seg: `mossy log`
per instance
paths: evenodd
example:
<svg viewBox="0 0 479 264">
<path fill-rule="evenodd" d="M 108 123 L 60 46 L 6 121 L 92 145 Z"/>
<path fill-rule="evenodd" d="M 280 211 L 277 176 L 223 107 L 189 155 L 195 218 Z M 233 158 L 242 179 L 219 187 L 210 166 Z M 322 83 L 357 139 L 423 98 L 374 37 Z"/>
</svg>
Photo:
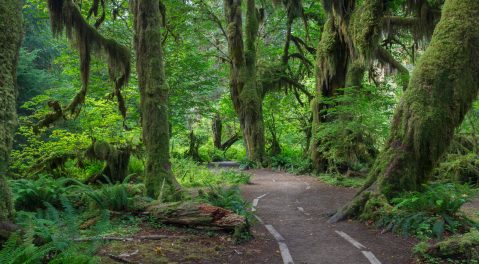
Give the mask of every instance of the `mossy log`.
<svg viewBox="0 0 479 264">
<path fill-rule="evenodd" d="M 148 206 L 145 211 L 145 213 L 155 218 L 159 221 L 165 223 L 189 226 L 192 227 L 210 227 L 228 230 L 232 230 L 245 229 L 247 225 L 246 217 L 233 213 L 233 212 L 220 207 L 202 203 L 186 202 L 175 202 L 173 203 L 154 203 Z"/>
<path fill-rule="evenodd" d="M 474 229 L 469 232 L 465 234 L 452 236 L 429 247 L 427 251 L 428 255 L 444 259 L 454 259 L 470 261 L 479 259 L 479 230 Z"/>
</svg>

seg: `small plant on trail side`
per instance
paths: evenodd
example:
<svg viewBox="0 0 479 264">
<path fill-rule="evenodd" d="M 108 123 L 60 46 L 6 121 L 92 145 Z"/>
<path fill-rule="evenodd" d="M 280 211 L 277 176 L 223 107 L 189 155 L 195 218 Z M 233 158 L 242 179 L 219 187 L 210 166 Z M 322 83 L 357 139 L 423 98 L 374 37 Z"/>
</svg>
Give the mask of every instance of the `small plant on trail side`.
<svg viewBox="0 0 479 264">
<path fill-rule="evenodd" d="M 383 211 L 381 216 L 377 222 L 378 225 L 394 232 L 400 232 L 406 236 L 411 234 L 421 238 L 442 238 L 447 234 L 453 234 L 465 232 L 472 227 L 476 227 L 479 225 L 470 220 L 459 211 L 462 205 L 468 201 L 473 193 L 469 187 L 465 185 L 451 184 L 432 184 L 425 187 L 424 192 L 415 192 L 406 194 L 401 197 L 391 200 L 392 207 Z"/>
</svg>

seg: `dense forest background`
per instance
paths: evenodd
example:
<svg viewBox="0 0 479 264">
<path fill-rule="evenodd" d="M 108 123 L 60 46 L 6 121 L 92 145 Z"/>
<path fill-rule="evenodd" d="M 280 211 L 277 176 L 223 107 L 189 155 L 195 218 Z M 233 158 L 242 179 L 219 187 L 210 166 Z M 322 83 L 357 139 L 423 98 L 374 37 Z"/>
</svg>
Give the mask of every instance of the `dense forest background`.
<svg viewBox="0 0 479 264">
<path fill-rule="evenodd" d="M 10 154 L 7 177 L 16 213 L 0 214 L 0 219 L 24 231 L 12 236 L 0 254 L 0 263 L 22 263 L 22 257 L 57 263 L 90 263 L 88 250 L 95 251 L 99 245 L 80 245 L 71 238 L 121 232 L 138 217 L 128 213 L 143 211 L 154 201 L 175 206 L 167 210 L 183 210 L 182 204 L 208 203 L 225 208 L 249 221 L 253 219 L 236 185 L 249 183 L 250 175 L 238 170 L 209 170 L 205 165 L 222 161 L 237 161 L 242 169 L 271 168 L 297 174 L 312 174 L 328 184 L 360 188 L 359 195 L 331 218 L 331 222 L 355 218 L 388 230 L 413 235 L 423 241 L 417 248 L 421 261 L 442 261 L 451 256 L 464 261 L 477 261 L 479 244 L 477 212 L 467 216 L 460 212 L 460 207 L 471 198 L 479 184 L 479 109 L 478 92 L 479 4 L 474 0 L 392 0 L 386 1 L 246 0 L 130 1 L 56 1 L 24 0 L 21 8 L 22 24 L 12 25 L 24 29 L 16 70 L 18 123 Z M 463 239 L 460 253 L 444 253 L 436 243 L 450 238 Z M 236 240 L 248 240 L 248 231 L 234 227 Z M 2 0 L 2 9 L 15 11 L 14 1 Z M 13 252 L 14 245 L 23 245 L 23 252 Z M 158 223 L 164 221 L 164 211 L 159 210 Z M 116 212 L 130 215 L 128 219 L 115 216 Z M 86 232 L 81 227 L 91 220 Z M 2 18 L 2 30 L 8 28 Z M 197 188 L 204 190 L 192 195 Z M 17 261 L 10 261 L 16 253 Z"/>
</svg>

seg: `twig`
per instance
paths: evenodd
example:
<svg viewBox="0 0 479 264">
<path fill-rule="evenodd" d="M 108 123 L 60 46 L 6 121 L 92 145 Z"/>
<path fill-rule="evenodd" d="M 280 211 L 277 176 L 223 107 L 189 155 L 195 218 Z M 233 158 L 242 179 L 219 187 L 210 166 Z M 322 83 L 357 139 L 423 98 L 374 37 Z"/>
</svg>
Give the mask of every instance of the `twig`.
<svg viewBox="0 0 479 264">
<path fill-rule="evenodd" d="M 117 256 L 112 254 L 108 254 L 108 257 L 116 261 L 122 263 L 133 264 L 137 264 L 140 262 L 136 262 L 130 261 L 123 257 Z"/>
<path fill-rule="evenodd" d="M 179 236 L 159 235 L 148 235 L 146 236 L 126 237 L 113 237 L 109 236 L 101 237 L 94 237 L 78 238 L 73 240 L 76 242 L 97 241 L 97 240 L 110 241 L 126 241 L 147 240 L 159 240 L 167 238 L 180 238 L 185 236 Z"/>
</svg>

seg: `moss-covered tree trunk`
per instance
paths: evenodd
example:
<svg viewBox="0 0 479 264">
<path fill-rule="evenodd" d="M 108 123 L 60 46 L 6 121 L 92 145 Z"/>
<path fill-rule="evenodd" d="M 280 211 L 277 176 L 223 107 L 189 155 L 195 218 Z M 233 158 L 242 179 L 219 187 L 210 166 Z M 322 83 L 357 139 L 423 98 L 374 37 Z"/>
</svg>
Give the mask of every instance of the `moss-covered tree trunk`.
<svg viewBox="0 0 479 264">
<path fill-rule="evenodd" d="M 426 182 L 432 170 L 450 144 L 456 127 L 460 125 L 477 96 L 479 88 L 479 19 L 479 0 L 446 0 L 443 9 L 441 19 L 435 30 L 430 45 L 422 56 L 413 72 L 408 88 L 396 110 L 392 124 L 391 135 L 384 150 L 377 159 L 369 175 L 369 179 L 367 183 L 353 201 L 340 210 L 330 221 L 334 222 L 350 216 L 356 216 L 366 213 L 379 201 L 387 201 L 401 192 L 420 190 L 422 184 Z"/>
<path fill-rule="evenodd" d="M 222 141 L 222 128 L 223 128 L 221 116 L 218 114 L 216 114 L 213 119 L 212 122 L 213 143 L 216 149 L 221 149 Z"/>
<path fill-rule="evenodd" d="M 137 65 L 138 83 L 140 91 L 143 142 L 145 146 L 146 153 L 145 182 L 147 195 L 153 198 L 157 198 L 160 193 L 179 193 L 180 186 L 172 173 L 169 154 L 169 143 L 168 100 L 169 88 L 166 81 L 163 58 L 161 29 L 162 17 L 160 10 L 160 1 L 156 0 L 132 0 L 130 3 L 132 12 L 134 16 L 135 35 L 134 39 L 137 58 Z"/>
<path fill-rule="evenodd" d="M 0 222 L 4 222 L 11 219 L 13 212 L 13 205 L 10 191 L 6 179 L 6 175 L 8 167 L 8 161 L 13 142 L 13 138 L 15 127 L 17 122 L 16 109 L 16 98 L 17 94 L 16 85 L 16 68 L 18 60 L 18 55 L 23 33 L 22 30 L 21 5 L 19 1 L 15 0 L 0 0 L 0 96 Z"/>
<path fill-rule="evenodd" d="M 231 60 L 230 75 L 230 92 L 235 110 L 239 118 L 247 153 L 248 159 L 259 163 L 263 161 L 265 147 L 262 105 L 263 100 L 261 87 L 257 85 L 256 70 L 256 42 L 259 24 L 259 13 L 256 8 L 254 0 L 247 0 L 245 43 L 243 39 L 241 0 L 224 0 L 225 12 L 228 24 L 228 37 L 229 55 Z"/>
<path fill-rule="evenodd" d="M 317 136 L 320 124 L 327 121 L 321 111 L 325 110 L 328 106 L 321 103 L 321 100 L 328 97 L 332 97 L 336 95 L 337 89 L 345 87 L 348 63 L 350 55 L 348 45 L 340 34 L 339 26 L 332 15 L 324 25 L 321 39 L 318 45 L 317 51 L 316 72 L 316 96 L 311 102 L 311 107 L 313 116 L 311 133 L 312 133 L 311 145 L 310 150 L 313 169 L 317 172 L 325 171 L 327 166 L 327 161 L 318 150 L 321 143 Z"/>
</svg>

